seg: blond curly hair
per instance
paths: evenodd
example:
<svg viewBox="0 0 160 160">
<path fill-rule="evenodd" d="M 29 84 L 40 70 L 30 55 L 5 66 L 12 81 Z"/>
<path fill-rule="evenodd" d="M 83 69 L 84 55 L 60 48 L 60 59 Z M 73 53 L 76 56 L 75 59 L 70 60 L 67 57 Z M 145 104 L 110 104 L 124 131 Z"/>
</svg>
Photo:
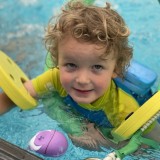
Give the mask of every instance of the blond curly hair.
<svg viewBox="0 0 160 160">
<path fill-rule="evenodd" d="M 116 59 L 116 64 L 115 71 L 119 77 L 123 77 L 125 72 L 129 65 L 133 54 L 133 48 L 129 45 L 128 41 L 128 37 L 130 33 L 128 28 L 125 23 L 123 19 L 116 11 L 112 9 L 110 4 L 107 2 L 105 7 L 100 7 L 92 5 L 86 5 L 82 0 L 78 1 L 72 0 L 66 4 L 57 18 L 52 17 L 46 29 L 46 34 L 44 39 L 46 48 L 51 54 L 55 65 L 57 65 L 58 61 L 58 45 L 59 41 L 65 37 L 65 36 L 70 35 L 78 40 L 78 41 L 83 42 L 97 44 L 106 47 L 106 53 L 101 57 L 104 58 L 109 54 L 113 54 Z"/>
</svg>

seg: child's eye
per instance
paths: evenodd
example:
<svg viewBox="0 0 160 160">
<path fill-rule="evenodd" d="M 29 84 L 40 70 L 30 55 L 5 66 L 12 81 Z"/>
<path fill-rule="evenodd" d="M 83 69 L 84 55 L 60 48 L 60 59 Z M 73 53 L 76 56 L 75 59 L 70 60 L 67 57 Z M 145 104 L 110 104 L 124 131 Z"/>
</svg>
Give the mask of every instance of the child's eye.
<svg viewBox="0 0 160 160">
<path fill-rule="evenodd" d="M 78 66 L 73 63 L 67 63 L 66 66 L 68 70 L 73 70 L 77 68 L 77 67 Z"/>
<path fill-rule="evenodd" d="M 93 68 L 93 70 L 97 71 L 101 71 L 103 68 L 103 66 L 99 65 L 95 65 L 91 68 Z"/>
</svg>

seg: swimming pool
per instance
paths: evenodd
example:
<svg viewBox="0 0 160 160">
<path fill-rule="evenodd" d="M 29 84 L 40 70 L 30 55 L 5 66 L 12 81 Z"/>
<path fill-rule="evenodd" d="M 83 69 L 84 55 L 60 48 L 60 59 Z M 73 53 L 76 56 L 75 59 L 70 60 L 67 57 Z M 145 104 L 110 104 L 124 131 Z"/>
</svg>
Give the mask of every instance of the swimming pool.
<svg viewBox="0 0 160 160">
<path fill-rule="evenodd" d="M 0 0 L 0 21 L 1 19 L 0 28 L 0 49 L 7 53 L 11 57 L 12 57 L 30 78 L 37 75 L 43 71 L 45 54 L 45 50 L 42 42 L 43 32 L 48 20 L 53 13 L 55 14 L 64 2 L 64 0 L 52 0 L 48 1 L 44 0 L 8 0 L 4 1 Z M 130 40 L 134 47 L 134 58 L 140 62 L 150 67 L 160 76 L 159 67 L 160 69 L 160 55 L 159 57 L 160 50 L 159 46 L 160 38 L 160 6 L 157 0 L 127 0 L 129 1 L 121 0 L 110 0 L 126 21 L 131 30 L 131 35 Z M 38 131 L 48 129 L 56 129 L 63 132 L 65 134 L 62 129 L 58 125 L 58 123 L 46 115 L 43 106 L 41 105 L 34 110 L 28 111 L 22 111 L 18 108 L 14 109 L 2 116 L 0 116 L 0 137 L 10 142 L 19 146 L 24 149 L 27 149 L 28 142 Z M 54 159 L 62 160 L 80 160 L 89 157 L 103 157 L 111 151 L 106 149 L 106 152 L 92 152 L 78 148 L 71 144 L 70 140 L 68 139 L 69 143 L 69 147 L 65 155 Z M 142 153 L 134 157 L 128 156 L 124 159 L 160 159 L 160 152 L 149 149 L 142 151 Z M 159 77 L 154 86 L 155 90 L 160 81 Z M 36 154 L 46 160 L 50 160 L 53 159 Z M 100 5 L 106 1 L 96 1 L 97 5 Z"/>
</svg>

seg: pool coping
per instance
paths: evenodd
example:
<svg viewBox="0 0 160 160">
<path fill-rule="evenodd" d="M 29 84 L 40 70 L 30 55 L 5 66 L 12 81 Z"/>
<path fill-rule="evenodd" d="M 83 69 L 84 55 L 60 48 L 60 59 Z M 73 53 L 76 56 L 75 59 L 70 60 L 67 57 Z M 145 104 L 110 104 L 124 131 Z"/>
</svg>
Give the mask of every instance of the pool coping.
<svg viewBox="0 0 160 160">
<path fill-rule="evenodd" d="M 0 160 L 2 159 L 3 160 L 43 160 L 43 159 L 29 152 L 28 151 L 21 148 L 2 139 L 0 137 Z"/>
</svg>

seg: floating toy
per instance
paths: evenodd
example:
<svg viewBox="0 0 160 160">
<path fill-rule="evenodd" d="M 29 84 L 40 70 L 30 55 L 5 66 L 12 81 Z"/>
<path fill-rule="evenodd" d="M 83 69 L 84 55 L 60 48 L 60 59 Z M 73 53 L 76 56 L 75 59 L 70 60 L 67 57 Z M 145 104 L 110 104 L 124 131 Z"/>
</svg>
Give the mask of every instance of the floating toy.
<svg viewBox="0 0 160 160">
<path fill-rule="evenodd" d="M 38 153 L 42 154 L 46 156 L 53 157 L 57 157 L 63 155 L 66 151 L 68 147 L 68 143 L 66 138 L 61 132 L 54 130 L 44 130 L 39 132 L 30 140 L 29 145 L 29 149 Z"/>
<path fill-rule="evenodd" d="M 28 80 L 28 78 L 24 73 L 13 60 L 4 53 L 5 52 L 0 51 L 0 86 L 3 90 L 9 97 L 14 103 L 22 109 L 30 109 L 34 108 L 37 104 L 37 101 L 28 93 L 23 84 L 24 82 Z"/>
</svg>

